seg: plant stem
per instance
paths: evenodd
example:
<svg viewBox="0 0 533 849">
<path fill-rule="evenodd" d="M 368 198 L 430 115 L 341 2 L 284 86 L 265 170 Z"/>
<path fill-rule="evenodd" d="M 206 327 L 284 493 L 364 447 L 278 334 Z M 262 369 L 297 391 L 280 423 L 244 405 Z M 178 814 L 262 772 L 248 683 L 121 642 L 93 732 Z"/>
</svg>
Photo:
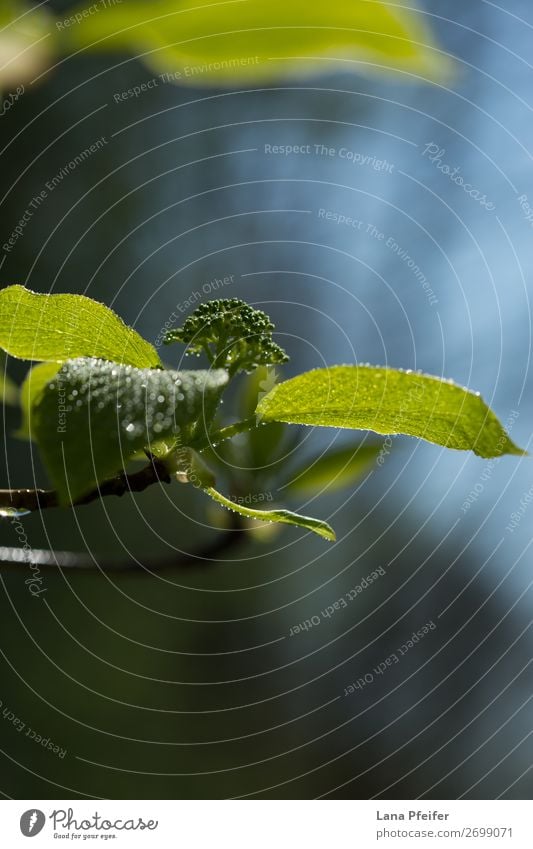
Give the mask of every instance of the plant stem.
<svg viewBox="0 0 533 849">
<path fill-rule="evenodd" d="M 254 416 L 250 418 L 233 424 L 216 431 L 209 435 L 191 443 L 191 447 L 198 451 L 200 451 L 210 446 L 215 447 L 221 443 L 241 433 L 247 432 L 257 427 L 257 418 Z"/>
<path fill-rule="evenodd" d="M 72 506 L 80 506 L 109 495 L 121 496 L 128 492 L 140 492 L 157 482 L 171 483 L 171 478 L 169 472 L 162 461 L 152 458 L 149 464 L 139 471 L 132 474 L 121 473 L 114 478 L 104 482 L 94 490 L 75 502 Z M 53 490 L 23 489 L 5 490 L 0 490 L 0 511 L 32 512 L 58 506 L 57 493 Z"/>
<path fill-rule="evenodd" d="M 128 492 L 141 492 L 155 483 L 171 483 L 171 477 L 164 461 L 153 457 L 148 465 L 139 471 L 131 474 L 122 473 L 111 479 L 103 482 L 91 492 L 76 501 L 72 506 L 80 506 L 110 495 L 121 496 Z M 33 512 L 58 506 L 58 500 L 56 490 L 24 489 L 0 489 L 0 512 Z M 238 422 L 217 431 L 210 436 L 205 434 L 195 441 L 191 441 L 187 447 L 200 451 L 211 445 L 215 446 L 234 436 L 252 429 L 257 425 L 256 418 L 252 418 Z"/>
</svg>

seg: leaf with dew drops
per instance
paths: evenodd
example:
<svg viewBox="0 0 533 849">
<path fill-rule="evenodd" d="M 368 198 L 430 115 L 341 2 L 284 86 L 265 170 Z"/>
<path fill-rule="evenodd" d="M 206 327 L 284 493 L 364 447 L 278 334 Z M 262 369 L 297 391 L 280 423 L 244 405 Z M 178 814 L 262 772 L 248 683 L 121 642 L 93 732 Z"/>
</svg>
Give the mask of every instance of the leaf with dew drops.
<svg viewBox="0 0 533 849">
<path fill-rule="evenodd" d="M 243 505 L 226 497 L 212 487 L 204 487 L 204 491 L 222 506 L 247 518 L 269 523 L 278 523 L 294 525 L 310 531 L 329 541 L 336 541 L 335 533 L 329 524 L 325 521 L 303 515 L 284 509 L 260 510 Z"/>
<path fill-rule="evenodd" d="M 33 432 L 36 436 L 42 457 L 62 504 L 74 502 L 95 488 L 97 484 L 121 471 L 138 452 L 164 440 L 177 438 L 182 428 L 197 420 L 202 414 L 204 408 L 221 390 L 228 381 L 227 371 L 180 371 L 141 369 L 91 358 L 78 358 L 65 363 L 44 389 L 33 409 Z"/>
<path fill-rule="evenodd" d="M 490 458 L 505 454 L 524 455 L 524 451 L 514 444 L 495 415 L 478 395 L 449 381 L 419 373 L 372 366 L 340 365 L 307 372 L 278 385 L 259 402 L 256 412 L 261 421 L 278 421 L 298 424 L 369 430 L 382 434 L 403 434 L 421 438 L 445 447 L 472 451 L 481 457 Z"/>
<path fill-rule="evenodd" d="M 161 362 L 156 349 L 132 328 L 127 326 L 109 307 L 85 296 L 72 294 L 41 294 L 33 292 L 20 285 L 12 285 L 0 291 L 0 347 L 12 356 L 26 360 L 62 363 L 77 357 L 99 357 L 110 361 L 141 367 L 159 367 Z"/>
</svg>

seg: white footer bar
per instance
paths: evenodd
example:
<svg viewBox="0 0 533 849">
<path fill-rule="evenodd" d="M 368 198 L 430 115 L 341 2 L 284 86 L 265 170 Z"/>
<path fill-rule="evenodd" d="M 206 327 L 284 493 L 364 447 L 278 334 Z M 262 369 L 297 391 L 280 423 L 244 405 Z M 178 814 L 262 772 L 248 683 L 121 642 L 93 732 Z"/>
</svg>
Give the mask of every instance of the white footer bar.
<svg viewBox="0 0 533 849">
<path fill-rule="evenodd" d="M 287 801 L 283 800 L 215 801 L 126 800 L 112 801 L 9 801 L 0 802 L 0 846 L 7 847 L 29 846 L 40 847 L 70 845 L 132 847 L 185 847 L 191 849 L 301 849 L 333 849 L 349 847 L 364 849 L 370 845 L 417 849 L 445 847 L 510 847 L 524 849 L 533 847 L 530 821 L 531 803 L 527 801 L 349 801 Z"/>
</svg>

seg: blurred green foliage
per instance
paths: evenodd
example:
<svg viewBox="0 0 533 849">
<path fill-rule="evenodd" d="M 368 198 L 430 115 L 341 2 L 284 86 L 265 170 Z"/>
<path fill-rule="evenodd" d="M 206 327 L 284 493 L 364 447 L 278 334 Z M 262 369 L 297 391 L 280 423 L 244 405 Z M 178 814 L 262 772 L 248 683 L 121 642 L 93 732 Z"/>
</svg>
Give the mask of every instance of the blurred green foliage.
<svg viewBox="0 0 533 849">
<path fill-rule="evenodd" d="M 93 3 L 84 2 L 54 20 L 43 7 L 33 8 L 18 0 L 9 0 L 0 11 L 0 85 L 4 88 L 37 75 L 57 58 L 83 51 L 124 51 L 137 56 L 159 73 L 169 74 L 169 79 L 184 85 L 248 85 L 265 84 L 330 68 L 349 67 L 361 72 L 402 72 L 429 80 L 441 79 L 450 73 L 451 63 L 436 46 L 420 15 L 397 5 L 376 0 L 339 0 L 326 4 L 311 3 L 306 0 L 235 0 L 214 4 L 207 0 L 200 0 L 192 7 L 176 0 L 134 0 L 120 3 L 116 0 L 97 0 Z"/>
</svg>

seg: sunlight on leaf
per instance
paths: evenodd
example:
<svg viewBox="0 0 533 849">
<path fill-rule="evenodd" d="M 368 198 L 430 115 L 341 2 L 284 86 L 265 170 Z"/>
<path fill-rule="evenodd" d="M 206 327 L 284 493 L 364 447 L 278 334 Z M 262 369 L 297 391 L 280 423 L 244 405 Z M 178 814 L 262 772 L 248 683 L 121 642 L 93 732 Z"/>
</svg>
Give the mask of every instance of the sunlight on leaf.
<svg viewBox="0 0 533 849">
<path fill-rule="evenodd" d="M 277 385 L 257 406 L 257 415 L 261 421 L 279 421 L 298 424 L 369 430 L 382 434 L 404 434 L 420 438 L 450 448 L 473 451 L 481 457 L 496 457 L 506 454 L 520 455 L 525 453 L 513 443 L 494 414 L 478 395 L 448 381 L 418 373 L 377 367 L 345 365 L 311 371 Z"/>
<path fill-rule="evenodd" d="M 100 357 L 114 362 L 142 367 L 154 367 L 160 365 L 160 360 L 155 348 L 121 320 L 111 309 L 85 296 L 68 294 L 47 295 L 35 293 L 18 284 L 0 290 L 0 346 L 12 356 L 22 359 L 62 363 L 76 357 Z"/>
<path fill-rule="evenodd" d="M 308 0 L 228 0 L 221 2 L 198 0 L 190 4 L 173 0 L 141 0 L 108 7 L 104 14 L 84 16 L 77 25 L 65 28 L 61 33 L 65 50 L 84 48 L 95 50 L 127 50 L 137 55 L 159 72 L 172 74 L 172 81 L 187 85 L 225 85 L 266 83 L 290 76 L 321 72 L 329 67 L 339 71 L 354 70 L 366 72 L 402 70 L 431 80 L 446 76 L 452 64 L 436 48 L 420 14 L 395 4 L 376 0 L 335 0 L 329 3 L 319 3 Z M 83 15 L 83 5 L 70 10 L 70 15 Z"/>
</svg>

